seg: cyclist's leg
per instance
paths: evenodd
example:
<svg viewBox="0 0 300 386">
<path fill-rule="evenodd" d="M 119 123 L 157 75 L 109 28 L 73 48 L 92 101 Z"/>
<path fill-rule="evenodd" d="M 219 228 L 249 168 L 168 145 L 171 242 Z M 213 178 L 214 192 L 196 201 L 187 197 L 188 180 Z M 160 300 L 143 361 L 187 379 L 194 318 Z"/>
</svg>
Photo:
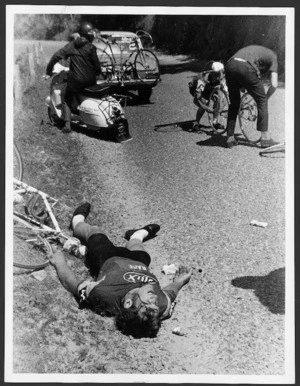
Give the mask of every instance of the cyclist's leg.
<svg viewBox="0 0 300 386">
<path fill-rule="evenodd" d="M 64 122 L 64 131 L 69 132 L 67 131 L 71 131 L 71 110 L 70 110 L 74 96 L 74 94 L 71 88 L 67 85 L 66 90 L 65 88 L 64 96 L 62 93 L 62 114 L 63 112 L 62 118 Z"/>
<path fill-rule="evenodd" d="M 137 230 L 131 237 L 127 243 L 125 247 L 131 251 L 145 251 L 143 244 L 143 241 L 146 236 L 147 238 L 148 233 L 146 230 L 142 229 L 141 230 Z"/>
<path fill-rule="evenodd" d="M 230 60 L 225 66 L 226 80 L 228 89 L 230 104 L 229 104 L 227 125 L 226 130 L 227 128 L 227 135 L 228 139 L 232 139 L 234 135 L 235 128 L 240 102 L 240 89 L 244 76 L 245 69 L 244 68 L 244 63 L 239 62 L 234 60 Z"/>
<path fill-rule="evenodd" d="M 258 112 L 257 121 L 257 130 L 261 132 L 263 137 L 267 138 L 269 134 L 268 131 L 268 102 L 263 83 L 256 75 L 255 79 L 253 76 L 252 82 L 246 85 L 247 90 L 252 97 L 255 101 L 257 105 L 257 114 Z"/>
<path fill-rule="evenodd" d="M 74 237 L 78 238 L 83 244 L 87 244 L 89 238 L 93 235 L 99 233 L 103 234 L 103 230 L 98 226 L 94 226 L 89 224 L 84 221 L 79 221 L 74 227 L 73 233 Z M 76 217 L 75 215 L 75 221 L 76 219 L 77 215 Z"/>
<path fill-rule="evenodd" d="M 238 82 L 228 80 L 227 83 L 229 95 L 230 102 L 228 110 L 227 131 L 227 137 L 230 138 L 234 136 L 235 129 L 238 112 L 240 103 L 240 89 L 239 84 L 236 83 Z"/>
<path fill-rule="evenodd" d="M 151 261 L 151 258 L 149 254 L 145 249 L 143 244 L 143 240 L 147 237 L 148 233 L 146 230 L 142 229 L 138 230 L 134 233 L 126 244 L 125 250 L 129 251 L 128 252 L 127 254 L 125 251 L 123 256 L 136 261 L 141 262 L 149 266 Z M 122 250 L 124 249 L 122 248 L 118 248 Z"/>
<path fill-rule="evenodd" d="M 197 98 L 195 96 L 193 102 L 198 108 L 196 114 L 196 121 L 193 125 L 188 131 L 198 131 L 200 126 L 200 121 L 203 116 L 205 112 L 205 111 L 201 106 L 199 103 Z"/>
<path fill-rule="evenodd" d="M 205 112 L 205 111 L 201 106 L 199 107 L 198 108 L 196 115 L 196 121 L 198 125 L 200 125 L 200 121 L 203 116 Z"/>
</svg>

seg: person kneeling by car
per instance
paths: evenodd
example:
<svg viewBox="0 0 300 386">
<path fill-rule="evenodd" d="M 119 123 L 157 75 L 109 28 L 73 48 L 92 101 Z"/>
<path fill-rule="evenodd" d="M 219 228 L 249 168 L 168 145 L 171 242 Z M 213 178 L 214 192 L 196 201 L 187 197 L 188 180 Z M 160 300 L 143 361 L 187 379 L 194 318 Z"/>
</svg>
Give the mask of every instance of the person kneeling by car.
<svg viewBox="0 0 300 386">
<path fill-rule="evenodd" d="M 89 214 L 91 205 L 85 202 L 74 211 L 70 226 L 73 230 L 74 236 L 87 246 L 87 253 L 85 263 L 94 279 L 83 281 L 77 278 L 68 265 L 62 252 L 57 249 L 49 258 L 50 262 L 55 268 L 62 285 L 78 298 L 80 308 L 86 307 L 103 316 L 114 316 L 117 328 L 127 335 L 131 335 L 136 338 L 143 337 L 155 337 L 159 330 L 162 320 L 171 317 L 175 304 L 175 300 L 181 288 L 189 282 L 191 277 L 191 271 L 184 266 L 180 266 L 178 273 L 173 282 L 162 289 L 156 276 L 150 272 L 149 267 L 151 260 L 150 256 L 144 249 L 143 242 L 154 237 L 161 227 L 156 224 L 150 224 L 138 230 L 127 230 L 124 237 L 127 241 L 126 247 L 118 247 L 114 245 L 98 226 L 91 226 L 85 220 Z"/>
<path fill-rule="evenodd" d="M 199 130 L 200 125 L 200 121 L 203 116 L 205 112 L 211 113 L 214 111 L 207 105 L 209 97 L 212 91 L 216 86 L 220 86 L 222 88 L 227 92 L 227 87 L 225 78 L 224 65 L 220 62 L 213 62 L 210 70 L 205 71 L 201 72 L 198 76 L 194 77 L 193 81 L 188 83 L 190 94 L 194 97 L 193 102 L 198 108 L 196 115 L 196 122 L 193 127 L 190 131 L 195 131 Z"/>
</svg>

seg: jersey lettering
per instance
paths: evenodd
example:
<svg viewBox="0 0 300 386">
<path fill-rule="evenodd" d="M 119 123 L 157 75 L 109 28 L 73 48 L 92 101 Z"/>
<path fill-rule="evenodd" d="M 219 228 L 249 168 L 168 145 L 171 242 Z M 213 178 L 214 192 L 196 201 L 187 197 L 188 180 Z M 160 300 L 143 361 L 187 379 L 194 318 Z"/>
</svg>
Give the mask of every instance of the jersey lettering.
<svg viewBox="0 0 300 386">
<path fill-rule="evenodd" d="M 146 272 L 147 268 L 146 267 L 138 265 L 129 265 L 129 268 L 134 269 L 145 270 Z"/>
<path fill-rule="evenodd" d="M 123 275 L 124 280 L 125 280 L 132 283 L 142 282 L 145 283 L 155 283 L 158 281 L 153 278 L 145 274 L 141 273 L 128 272 Z"/>
</svg>

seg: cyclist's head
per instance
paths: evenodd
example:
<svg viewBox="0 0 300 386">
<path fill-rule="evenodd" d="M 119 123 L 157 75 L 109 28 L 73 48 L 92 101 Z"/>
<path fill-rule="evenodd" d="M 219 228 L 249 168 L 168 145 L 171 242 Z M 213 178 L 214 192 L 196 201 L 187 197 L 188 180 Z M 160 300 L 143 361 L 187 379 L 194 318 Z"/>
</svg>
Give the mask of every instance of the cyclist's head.
<svg viewBox="0 0 300 386">
<path fill-rule="evenodd" d="M 139 293 L 134 293 L 131 297 L 126 299 L 119 313 L 116 317 L 115 321 L 116 323 L 116 327 L 126 335 L 131 335 L 136 338 L 147 337 L 155 337 L 157 334 L 161 325 L 161 321 L 159 316 L 158 307 L 150 302 L 154 299 L 149 299 L 149 304 L 141 299 Z"/>
<path fill-rule="evenodd" d="M 213 62 L 211 66 L 211 70 L 210 77 L 211 82 L 215 84 L 220 83 L 223 78 L 224 78 L 225 74 L 224 67 L 223 63 L 219 62 Z"/>
<path fill-rule="evenodd" d="M 92 24 L 87 22 L 83 22 L 80 27 L 80 28 L 79 32 L 80 36 L 86 38 L 89 42 L 93 41 L 95 34 Z"/>
<path fill-rule="evenodd" d="M 223 63 L 219 62 L 213 62 L 211 66 L 211 70 L 217 72 L 222 72 L 220 71 L 224 72 L 224 67 Z"/>
</svg>

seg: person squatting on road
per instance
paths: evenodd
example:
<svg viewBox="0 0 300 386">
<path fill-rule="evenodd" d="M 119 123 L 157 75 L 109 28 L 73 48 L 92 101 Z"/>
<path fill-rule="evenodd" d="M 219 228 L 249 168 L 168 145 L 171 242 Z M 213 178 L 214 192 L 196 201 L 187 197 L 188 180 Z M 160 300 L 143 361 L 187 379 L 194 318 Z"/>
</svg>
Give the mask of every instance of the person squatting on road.
<svg viewBox="0 0 300 386">
<path fill-rule="evenodd" d="M 125 334 L 135 337 L 155 337 L 159 330 L 162 320 L 171 317 L 175 304 L 175 300 L 181 288 L 188 283 L 191 277 L 191 271 L 184 266 L 180 266 L 179 271 L 173 282 L 162 289 L 156 276 L 150 272 L 149 267 L 151 260 L 150 256 L 144 249 L 143 242 L 154 237 L 161 227 L 156 224 L 150 224 L 138 230 L 127 230 L 124 237 L 127 241 L 126 247 L 118 247 L 114 245 L 98 226 L 91 226 L 85 220 L 89 214 L 91 206 L 87 202 L 79 206 L 74 212 L 70 226 L 73 230 L 74 237 L 78 238 L 88 248 L 85 262 L 94 280 L 79 280 L 68 266 L 63 253 L 58 250 L 49 256 L 50 262 L 55 268 L 62 285 L 78 299 L 80 308 L 86 307 L 103 316 L 114 316 L 117 328 Z"/>
<path fill-rule="evenodd" d="M 100 63 L 96 52 L 96 48 L 92 43 L 94 36 L 93 28 L 89 23 L 85 23 L 81 27 L 79 34 L 73 34 L 73 40 L 55 53 L 50 60 L 47 66 L 46 71 L 47 77 L 51 76 L 55 64 L 61 60 L 70 58 L 69 71 L 67 77 L 67 86 L 61 90 L 62 104 L 62 118 L 64 122 L 63 132 L 67 133 L 71 131 L 71 111 L 75 113 L 75 102 L 76 94 L 86 87 L 96 84 L 97 76 L 100 75 L 101 71 Z"/>
<path fill-rule="evenodd" d="M 246 89 L 256 102 L 258 110 L 257 130 L 261 132 L 261 147 L 264 148 L 277 144 L 278 143 L 271 139 L 268 129 L 268 100 L 275 91 L 278 86 L 278 70 L 277 55 L 271 50 L 262 46 L 252 45 L 243 48 L 236 52 L 228 61 L 225 66 L 225 70 L 230 102 L 228 114 L 227 129 L 227 147 L 231 148 L 239 143 L 234 136 L 236 121 L 240 103 L 240 89 Z M 262 76 L 268 77 L 271 84 L 267 92 L 265 92 Z"/>
<path fill-rule="evenodd" d="M 227 87 L 225 77 L 224 69 L 224 65 L 220 62 L 212 62 L 210 70 L 204 71 L 200 73 L 188 84 L 190 93 L 194 97 L 193 102 L 198 108 L 196 115 L 196 122 L 191 130 L 195 131 L 199 129 L 200 125 L 200 121 L 206 111 L 207 112 L 212 113 L 213 111 L 207 104 L 211 93 L 213 89 L 217 86 L 219 86 L 227 92 Z"/>
</svg>

